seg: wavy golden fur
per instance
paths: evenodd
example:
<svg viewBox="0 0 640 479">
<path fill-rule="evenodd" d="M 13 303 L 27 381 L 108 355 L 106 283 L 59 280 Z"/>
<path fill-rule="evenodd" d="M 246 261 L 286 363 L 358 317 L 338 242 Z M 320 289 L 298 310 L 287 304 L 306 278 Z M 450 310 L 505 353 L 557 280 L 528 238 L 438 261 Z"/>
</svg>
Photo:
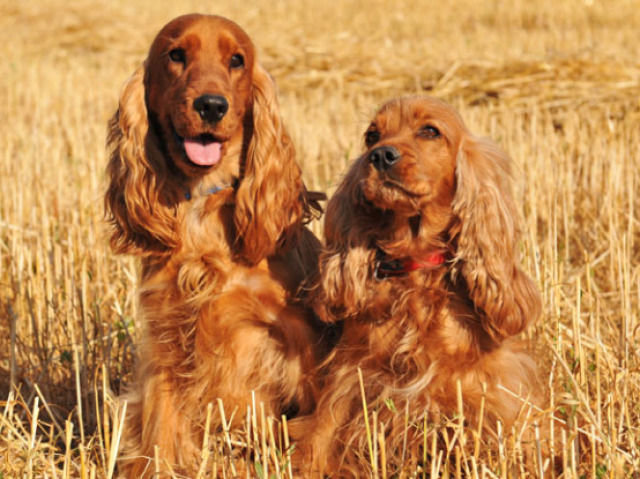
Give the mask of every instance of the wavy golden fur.
<svg viewBox="0 0 640 479">
<path fill-rule="evenodd" d="M 264 402 L 267 414 L 309 413 L 314 403 L 313 370 L 319 355 L 319 331 L 312 314 L 301 305 L 300 284 L 316 271 L 319 242 L 302 224 L 320 209 L 305 188 L 291 142 L 281 120 L 273 80 L 257 62 L 252 42 L 242 29 L 229 20 L 217 16 L 189 15 L 174 19 L 159 32 L 143 65 L 137 69 L 124 86 L 115 116 L 111 119 L 108 143 L 112 150 L 107 172 L 109 181 L 105 202 L 114 251 L 139 256 L 142 268 L 139 295 L 142 329 L 136 380 L 127 396 L 128 408 L 121 472 L 127 477 L 147 477 L 153 472 L 148 459 L 154 456 L 154 446 L 159 446 L 161 464 L 170 463 L 176 472 L 190 474 L 202 439 L 206 405 L 222 398 L 228 415 L 235 411 L 242 417 L 251 403 L 251 391 L 255 391 L 257 404 Z M 220 419 L 214 418 L 213 428 L 220 427 Z"/>
<path fill-rule="evenodd" d="M 315 299 L 317 314 L 328 323 L 344 320 L 342 337 L 328 364 L 325 383 L 314 416 L 295 420 L 291 427 L 303 452 L 304 470 L 307 476 L 368 477 L 371 472 L 357 368 L 361 368 L 369 411 L 377 411 L 378 426 L 386 436 L 388 464 L 402 465 L 401 450 L 420 450 L 424 438 L 421 417 L 437 422 L 442 415 L 452 417 L 457 411 L 457 383 L 461 387 L 466 423 L 477 426 L 484 396 L 483 424 L 488 437 L 495 433 L 498 419 L 508 429 L 523 422 L 538 399 L 536 366 L 523 344 L 513 338 L 539 317 L 542 300 L 534 282 L 523 272 L 518 259 L 518 212 L 511 193 L 510 158 L 490 141 L 472 136 L 457 113 L 443 102 L 431 98 L 413 97 L 389 101 L 379 110 L 365 134 L 366 151 L 354 163 L 327 207 L 325 223 L 326 246 L 321 255 L 321 277 Z M 405 425 L 405 411 L 420 421 L 417 427 Z"/>
</svg>

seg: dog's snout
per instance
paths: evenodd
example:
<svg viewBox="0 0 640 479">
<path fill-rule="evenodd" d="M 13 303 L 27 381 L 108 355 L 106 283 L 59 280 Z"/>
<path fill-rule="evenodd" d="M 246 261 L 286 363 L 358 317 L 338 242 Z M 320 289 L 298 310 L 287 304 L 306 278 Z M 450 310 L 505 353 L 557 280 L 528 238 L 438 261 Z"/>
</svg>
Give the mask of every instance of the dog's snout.
<svg viewBox="0 0 640 479">
<path fill-rule="evenodd" d="M 225 115 L 229 109 L 229 103 L 223 96 L 217 95 L 205 94 L 195 99 L 193 103 L 193 108 L 195 109 L 202 119 L 210 123 L 215 123 L 221 120 Z"/>
<path fill-rule="evenodd" d="M 386 171 L 392 166 L 399 160 L 401 156 L 397 149 L 391 146 L 381 146 L 376 148 L 370 153 L 369 160 L 378 171 Z"/>
</svg>

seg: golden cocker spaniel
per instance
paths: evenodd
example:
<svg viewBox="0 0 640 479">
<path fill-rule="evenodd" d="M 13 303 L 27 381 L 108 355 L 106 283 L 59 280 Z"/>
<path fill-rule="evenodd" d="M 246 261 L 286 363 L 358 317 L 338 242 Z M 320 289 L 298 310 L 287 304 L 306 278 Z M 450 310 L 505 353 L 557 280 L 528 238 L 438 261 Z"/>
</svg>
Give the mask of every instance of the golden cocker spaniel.
<svg viewBox="0 0 640 479">
<path fill-rule="evenodd" d="M 292 428 L 303 452 L 304 470 L 307 476 L 370 477 L 373 458 L 369 455 L 358 367 L 362 373 L 364 392 L 370 415 L 376 410 L 378 431 L 384 435 L 389 475 L 400 473 L 401 451 L 421 450 L 426 431 L 419 425 L 406 426 L 405 415 L 437 421 L 441 414 L 451 418 L 459 412 L 457 387 L 461 390 L 465 423 L 477 426 L 481 421 L 488 436 L 495 434 L 498 420 L 507 430 L 528 415 L 530 405 L 538 400 L 536 365 L 521 342 L 512 338 L 536 320 L 541 310 L 541 297 L 535 284 L 524 272 L 519 262 L 519 227 L 517 209 L 510 192 L 510 158 L 493 143 L 470 134 L 457 112 L 441 101 L 425 97 L 409 97 L 390 101 L 381 107 L 364 135 L 366 150 L 353 164 L 328 205 L 325 220 L 326 245 L 320 260 L 321 277 L 315 299 L 317 314 L 327 323 L 343 321 L 343 334 L 327 366 L 326 379 L 314 415 L 294 421 Z"/>
<path fill-rule="evenodd" d="M 187 15 L 172 20 L 155 37 L 146 60 L 125 83 L 116 114 L 112 117 L 108 142 L 112 151 L 107 173 L 109 181 L 105 203 L 111 230 L 111 246 L 116 252 L 138 255 L 142 269 L 139 296 L 142 326 L 136 382 L 130 390 L 121 471 L 126 477 L 150 476 L 155 469 L 148 463 L 158 445 L 161 464 L 169 463 L 179 473 L 191 474 L 202 440 L 207 404 L 222 398 L 229 417 L 234 411 L 243 418 L 255 392 L 255 404 L 264 403 L 268 415 L 310 413 L 314 404 L 312 373 L 319 355 L 319 329 L 311 312 L 302 306 L 299 285 L 317 269 L 318 241 L 303 225 L 319 208 L 315 199 L 306 191 L 291 141 L 280 118 L 274 82 L 259 63 L 251 40 L 237 24 L 219 16 Z M 212 428 L 221 428 L 221 419 L 215 415 Z"/>
</svg>

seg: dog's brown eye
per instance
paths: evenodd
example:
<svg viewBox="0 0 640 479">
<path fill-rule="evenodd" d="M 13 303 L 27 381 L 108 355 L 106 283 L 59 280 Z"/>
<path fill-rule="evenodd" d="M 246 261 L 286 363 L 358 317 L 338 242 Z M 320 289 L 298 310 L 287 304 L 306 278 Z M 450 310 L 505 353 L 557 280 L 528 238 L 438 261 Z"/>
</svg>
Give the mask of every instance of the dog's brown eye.
<svg viewBox="0 0 640 479">
<path fill-rule="evenodd" d="M 239 54 L 235 54 L 231 57 L 230 61 L 229 66 L 232 69 L 238 69 L 244 67 L 244 57 Z"/>
<path fill-rule="evenodd" d="M 184 50 L 180 48 L 172 49 L 169 53 L 169 57 L 172 62 L 181 63 L 186 63 L 186 55 Z"/>
<path fill-rule="evenodd" d="M 373 144 L 377 143 L 380 139 L 380 134 L 378 130 L 372 129 L 373 130 L 368 130 L 365 134 L 365 143 L 367 147 L 371 147 Z"/>
<path fill-rule="evenodd" d="M 424 125 L 419 131 L 418 135 L 421 137 L 428 139 L 435 139 L 440 137 L 441 135 L 440 131 L 436 128 L 432 126 L 428 125 Z"/>
</svg>

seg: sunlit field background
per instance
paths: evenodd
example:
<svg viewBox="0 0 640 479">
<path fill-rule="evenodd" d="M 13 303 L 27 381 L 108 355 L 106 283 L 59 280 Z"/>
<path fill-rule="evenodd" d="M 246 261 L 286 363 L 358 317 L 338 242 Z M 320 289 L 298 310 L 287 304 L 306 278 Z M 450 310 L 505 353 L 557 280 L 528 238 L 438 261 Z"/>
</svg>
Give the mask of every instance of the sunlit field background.
<svg viewBox="0 0 640 479">
<path fill-rule="evenodd" d="M 458 107 L 472 132 L 495 139 L 517 163 L 516 189 L 524 219 L 523 256 L 526 267 L 544 294 L 544 317 L 526 334 L 540 363 L 550 405 L 545 414 L 554 436 L 555 454 L 569 478 L 640 477 L 640 52 L 640 5 L 634 0 L 385 1 L 381 0 L 125 1 L 0 0 L 0 421 L 0 478 L 115 478 L 120 410 L 113 399 L 130 378 L 135 355 L 137 266 L 133 259 L 113 255 L 107 244 L 103 214 L 106 121 L 114 111 L 122 83 L 144 59 L 154 34 L 174 16 L 195 11 L 225 15 L 240 24 L 254 40 L 260 59 L 278 83 L 282 113 L 295 144 L 308 187 L 332 193 L 348 163 L 362 148 L 362 134 L 373 111 L 384 99 L 405 94 L 430 94 Z M 473 431 L 457 430 L 445 448 L 435 441 L 437 426 L 428 426 L 428 455 L 408 459 L 402 477 L 536 477 L 523 469 L 519 439 L 506 430 L 495 449 L 473 447 L 482 441 Z M 281 443 L 279 421 L 259 421 L 249 466 L 229 452 L 231 442 L 216 434 L 203 448 L 202 477 L 233 477 L 233 473 L 290 478 L 289 448 Z M 379 477 L 387 476 L 382 454 L 374 469 Z M 379 453 L 385 441 L 374 435 Z"/>
</svg>

